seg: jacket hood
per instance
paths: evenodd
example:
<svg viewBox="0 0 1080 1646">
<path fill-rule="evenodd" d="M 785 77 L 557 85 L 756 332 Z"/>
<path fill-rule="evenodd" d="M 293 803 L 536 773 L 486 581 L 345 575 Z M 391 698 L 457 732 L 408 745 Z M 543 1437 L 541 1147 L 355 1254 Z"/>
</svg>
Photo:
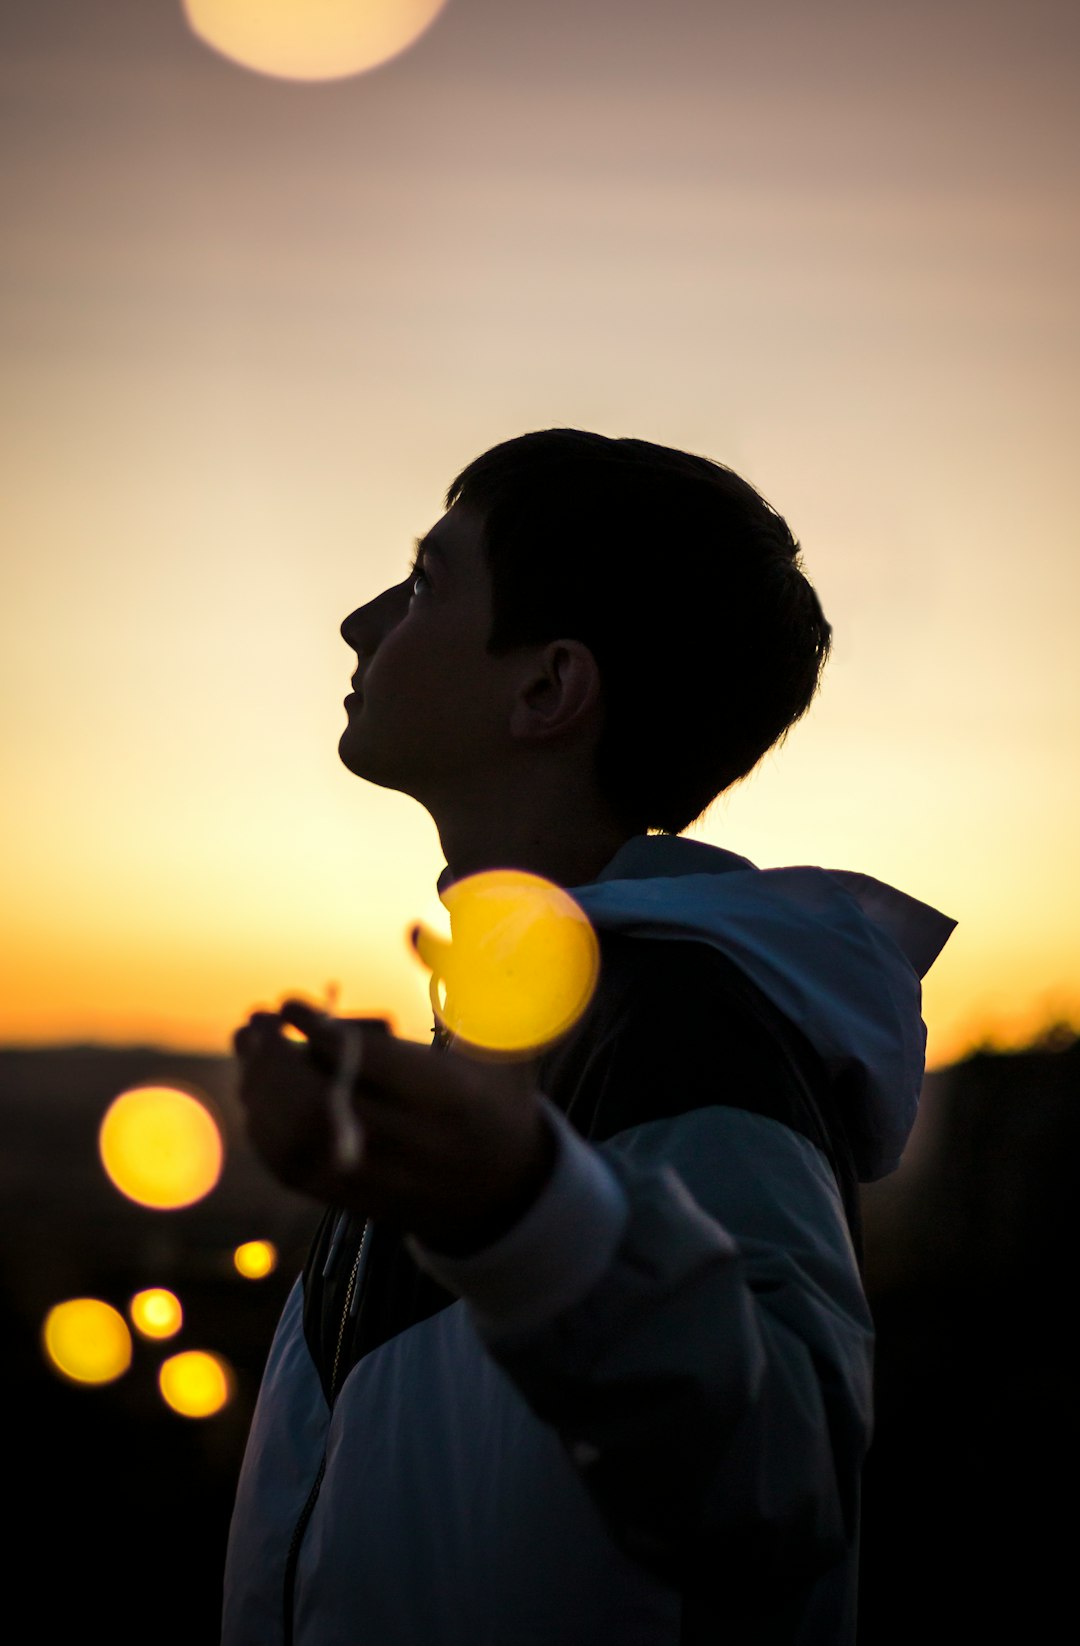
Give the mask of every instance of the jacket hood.
<svg viewBox="0 0 1080 1646">
<path fill-rule="evenodd" d="M 659 939 L 698 939 L 726 954 L 809 1039 L 836 1083 L 858 1175 L 869 1182 L 896 1169 L 915 1119 L 925 1066 L 926 1029 L 921 1014 L 921 982 L 957 923 L 929 906 L 867 875 L 810 866 L 760 870 L 746 859 L 709 844 L 680 837 L 640 835 L 627 840 L 594 882 L 568 890 L 598 930 Z"/>
</svg>

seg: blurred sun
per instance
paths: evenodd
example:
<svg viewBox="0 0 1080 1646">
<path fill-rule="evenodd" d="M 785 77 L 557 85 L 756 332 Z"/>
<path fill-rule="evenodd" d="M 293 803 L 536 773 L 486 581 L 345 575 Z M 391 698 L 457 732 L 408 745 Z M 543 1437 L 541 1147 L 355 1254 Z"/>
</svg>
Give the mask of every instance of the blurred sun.
<svg viewBox="0 0 1080 1646">
<path fill-rule="evenodd" d="M 258 72 L 284 78 L 314 81 L 347 77 L 379 65 L 411 46 L 441 11 L 447 0 L 183 0 L 190 27 L 201 40 L 228 58 Z"/>
<path fill-rule="evenodd" d="M 448 943 L 421 925 L 414 940 L 418 956 L 431 968 L 430 999 L 437 1017 L 461 1042 L 499 1057 L 532 1055 L 567 1032 L 583 1013 L 592 995 L 599 972 L 599 944 L 583 909 L 560 887 L 536 875 L 516 870 L 490 870 L 458 880 L 441 896 L 451 920 L 452 941 Z"/>
</svg>

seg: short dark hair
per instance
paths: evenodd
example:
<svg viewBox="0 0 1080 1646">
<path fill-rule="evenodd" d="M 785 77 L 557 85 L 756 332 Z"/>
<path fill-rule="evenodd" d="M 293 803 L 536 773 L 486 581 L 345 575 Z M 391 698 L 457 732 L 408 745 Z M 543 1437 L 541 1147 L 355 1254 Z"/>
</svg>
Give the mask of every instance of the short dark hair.
<svg viewBox="0 0 1080 1646">
<path fill-rule="evenodd" d="M 494 619 L 487 650 L 494 655 L 559 638 L 577 638 L 593 652 L 603 684 L 605 717 L 595 759 L 599 789 L 621 824 L 633 832 L 682 832 L 722 792 L 748 773 L 809 708 L 830 648 L 831 629 L 800 563 L 798 543 L 779 514 L 735 472 L 705 458 L 647 442 L 564 429 L 527 434 L 485 451 L 453 481 L 445 502 L 474 508 L 482 520 L 482 545 L 492 582 Z"/>
</svg>

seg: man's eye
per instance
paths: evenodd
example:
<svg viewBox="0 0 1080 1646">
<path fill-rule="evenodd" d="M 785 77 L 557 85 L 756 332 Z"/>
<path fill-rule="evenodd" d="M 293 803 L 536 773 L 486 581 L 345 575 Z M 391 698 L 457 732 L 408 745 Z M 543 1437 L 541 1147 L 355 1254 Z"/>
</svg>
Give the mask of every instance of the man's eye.
<svg viewBox="0 0 1080 1646">
<path fill-rule="evenodd" d="M 421 568 L 413 568 L 413 581 L 411 593 L 411 597 L 419 592 L 421 584 L 426 588 L 430 588 L 430 584 L 426 574 Z"/>
</svg>

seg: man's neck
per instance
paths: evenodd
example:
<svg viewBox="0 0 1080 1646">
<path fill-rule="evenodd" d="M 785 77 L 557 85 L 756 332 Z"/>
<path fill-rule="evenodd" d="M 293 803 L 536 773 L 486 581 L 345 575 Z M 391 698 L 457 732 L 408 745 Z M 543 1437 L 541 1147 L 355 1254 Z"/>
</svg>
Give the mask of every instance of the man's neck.
<svg viewBox="0 0 1080 1646">
<path fill-rule="evenodd" d="M 440 827 L 440 836 L 447 861 L 446 884 L 491 868 L 512 868 L 538 875 L 560 886 L 571 887 L 588 884 L 603 870 L 630 836 L 620 829 L 598 829 L 592 832 L 571 835 L 525 828 L 519 831 L 492 833 L 481 838 Z"/>
</svg>

